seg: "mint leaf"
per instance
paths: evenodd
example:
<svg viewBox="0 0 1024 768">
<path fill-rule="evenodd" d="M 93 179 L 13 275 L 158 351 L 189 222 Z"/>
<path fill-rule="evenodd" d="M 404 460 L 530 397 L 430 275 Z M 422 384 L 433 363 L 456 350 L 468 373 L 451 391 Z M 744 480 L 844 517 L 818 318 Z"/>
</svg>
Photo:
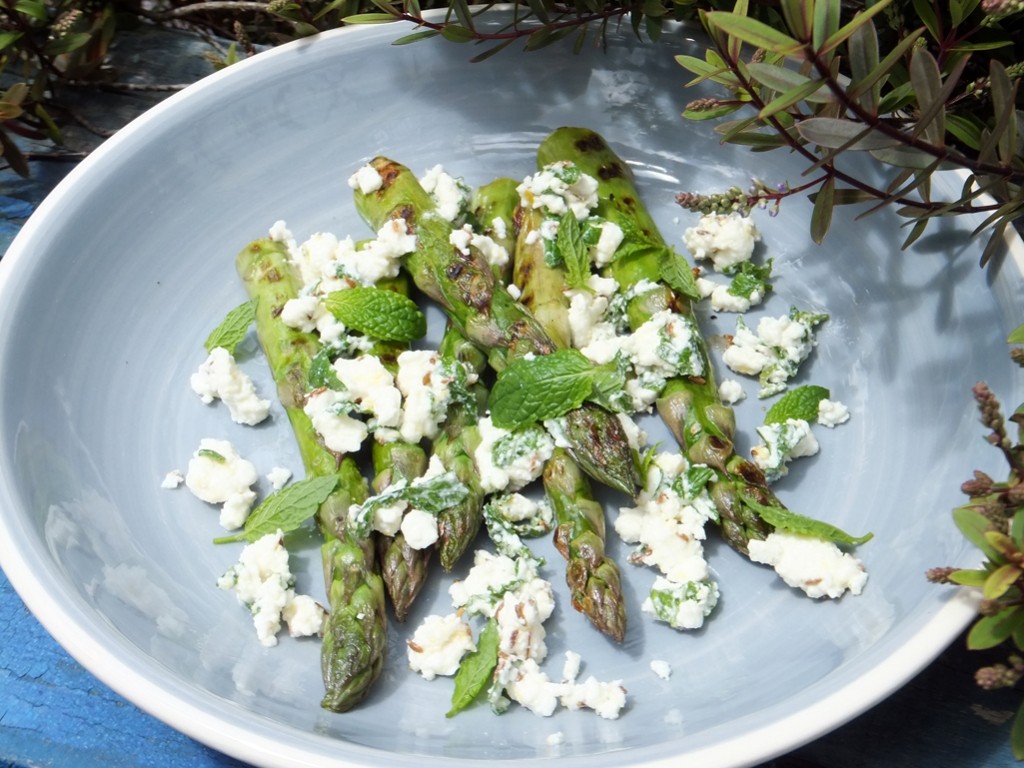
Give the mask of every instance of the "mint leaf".
<svg viewBox="0 0 1024 768">
<path fill-rule="evenodd" d="M 859 537 L 853 536 L 830 524 L 800 515 L 780 506 L 767 505 L 758 500 L 748 489 L 740 489 L 741 501 L 754 511 L 767 523 L 777 529 L 841 544 L 852 545 L 864 543 L 873 537 L 872 532 Z"/>
<path fill-rule="evenodd" d="M 808 422 L 814 422 L 817 418 L 819 401 L 830 398 L 830 392 L 827 388 L 815 385 L 805 385 L 790 390 L 777 401 L 768 411 L 763 422 L 767 424 L 784 422 L 790 419 L 801 419 Z"/>
<path fill-rule="evenodd" d="M 695 300 L 699 300 L 701 296 L 691 267 L 684 257 L 672 248 L 666 246 L 658 260 L 659 271 L 661 279 L 675 291 Z"/>
<path fill-rule="evenodd" d="M 233 355 L 238 345 L 244 340 L 249 328 L 255 320 L 256 304 L 255 298 L 236 307 L 229 312 L 224 319 L 209 335 L 204 344 L 207 353 L 218 347 L 226 348 Z"/>
<path fill-rule="evenodd" d="M 221 454 L 211 449 L 202 448 L 198 450 L 196 454 L 199 457 L 207 458 L 217 463 L 221 463 L 222 464 L 226 462 L 226 458 Z"/>
<path fill-rule="evenodd" d="M 477 649 L 464 657 L 455 676 L 451 708 L 445 717 L 453 717 L 471 704 L 488 685 L 491 680 L 493 671 L 497 664 L 500 635 L 496 621 L 492 618 L 486 623 L 477 640 Z"/>
<path fill-rule="evenodd" d="M 285 533 L 295 530 L 306 521 L 315 515 L 320 506 L 335 489 L 339 481 L 338 476 L 334 474 L 309 478 L 284 487 L 266 498 L 248 517 L 242 531 L 233 535 L 214 539 L 215 544 L 227 543 L 239 541 L 253 542 L 265 535 L 280 530 Z"/>
<path fill-rule="evenodd" d="M 332 366 L 330 351 L 327 347 L 322 347 L 311 360 L 307 376 L 307 381 L 311 390 L 323 388 L 328 388 L 340 391 L 345 389 Z"/>
<path fill-rule="evenodd" d="M 505 368 L 497 378 L 489 399 L 492 421 L 496 426 L 506 429 L 515 429 L 535 422 L 558 417 L 581 405 L 593 391 L 594 366 L 580 351 L 566 348 L 547 355 L 517 359 Z"/>
<path fill-rule="evenodd" d="M 425 479 L 413 480 L 403 494 L 403 498 L 408 502 L 411 507 L 436 515 L 459 504 L 466 499 L 469 494 L 469 489 L 462 483 L 453 471 Z"/>
<path fill-rule="evenodd" d="M 414 301 L 403 295 L 390 290 L 370 287 L 355 287 L 349 289 L 332 292 L 325 298 L 325 304 L 330 312 L 347 327 L 379 340 L 405 342 L 421 338 L 426 332 L 426 318 Z"/>
<path fill-rule="evenodd" d="M 732 295 L 742 297 L 750 300 L 752 295 L 756 290 L 763 298 L 771 288 L 768 281 L 771 274 L 773 263 L 772 259 L 768 259 L 763 266 L 758 266 L 749 261 L 741 262 L 726 291 Z"/>
<path fill-rule="evenodd" d="M 590 266 L 589 249 L 585 241 L 582 229 L 574 214 L 570 211 L 562 216 L 559 225 L 556 238 L 556 246 L 562 261 L 565 265 L 566 281 L 570 287 L 577 288 L 584 286 L 591 273 Z"/>
</svg>

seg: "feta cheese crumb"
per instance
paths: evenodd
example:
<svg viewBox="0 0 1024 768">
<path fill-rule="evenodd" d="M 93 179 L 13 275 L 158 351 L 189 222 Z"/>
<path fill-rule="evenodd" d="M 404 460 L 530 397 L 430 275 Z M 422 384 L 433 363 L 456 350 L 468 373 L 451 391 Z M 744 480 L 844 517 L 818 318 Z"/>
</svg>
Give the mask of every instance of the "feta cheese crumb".
<svg viewBox="0 0 1024 768">
<path fill-rule="evenodd" d="M 848 590 L 851 594 L 860 595 L 868 577 L 862 562 L 841 550 L 832 542 L 782 531 L 775 531 L 763 540 L 751 540 L 747 546 L 751 561 L 771 565 L 788 586 L 801 589 L 812 598 L 838 598 Z"/>
<path fill-rule="evenodd" d="M 380 189 L 383 184 L 383 179 L 379 172 L 371 165 L 367 164 L 360 168 L 348 178 L 348 186 L 353 189 L 357 189 L 363 194 L 370 194 Z"/>
<path fill-rule="evenodd" d="M 413 508 L 407 511 L 401 521 L 400 529 L 404 536 L 409 547 L 416 550 L 424 549 L 432 545 L 437 541 L 439 536 L 437 518 L 428 512 Z"/>
<path fill-rule="evenodd" d="M 495 426 L 488 415 L 479 421 L 480 442 L 474 453 L 483 490 L 488 493 L 504 490 L 514 491 L 521 488 L 538 477 L 543 469 L 544 464 L 551 456 L 555 447 L 553 438 L 542 428 L 535 425 L 512 432 Z"/>
<path fill-rule="evenodd" d="M 461 179 L 452 176 L 444 170 L 443 165 L 436 165 L 429 169 L 425 173 L 419 180 L 422 187 L 434 200 L 439 215 L 447 221 L 454 221 L 466 208 L 470 195 L 470 190 Z"/>
<path fill-rule="evenodd" d="M 828 428 L 833 428 L 848 421 L 850 417 L 849 409 L 840 401 L 833 401 L 826 399 L 819 400 L 818 408 L 817 423 Z"/>
<path fill-rule="evenodd" d="M 327 448 L 338 453 L 355 453 L 369 434 L 368 426 L 363 422 L 348 415 L 348 411 L 352 404 L 345 394 L 326 388 L 315 391 L 308 397 L 303 409 L 311 421 L 314 428 L 324 441 Z"/>
<path fill-rule="evenodd" d="M 219 398 L 228 407 L 231 419 L 236 423 L 248 425 L 255 425 L 266 419 L 269 413 L 270 401 L 258 397 L 252 379 L 238 367 L 232 354 L 224 347 L 215 347 L 209 354 L 207 358 L 190 378 L 191 387 L 206 405 Z"/>
<path fill-rule="evenodd" d="M 687 248 L 695 260 L 710 259 L 716 271 L 728 273 L 732 271 L 741 263 L 750 259 L 755 245 L 761 238 L 759 231 L 751 219 L 736 212 L 725 214 L 710 213 L 701 217 L 696 225 L 684 231 L 683 240 Z"/>
<path fill-rule="evenodd" d="M 667 681 L 671 676 L 672 672 L 672 668 L 669 662 L 661 659 L 655 659 L 650 662 L 650 669 L 660 678 Z"/>
<path fill-rule="evenodd" d="M 731 405 L 745 398 L 746 395 L 741 383 L 733 379 L 725 379 L 719 385 L 718 390 L 719 396 L 723 403 Z"/>
<path fill-rule="evenodd" d="M 754 462 L 764 473 L 767 480 L 772 482 L 788 473 L 788 463 L 795 458 L 811 456 L 819 452 L 819 445 L 811 430 L 809 423 L 802 419 L 787 419 L 786 421 L 762 425 L 756 429 L 761 441 L 750 450 Z"/>
<path fill-rule="evenodd" d="M 163 489 L 176 489 L 185 481 L 185 477 L 180 470 L 172 470 L 165 475 L 160 487 Z"/>
<path fill-rule="evenodd" d="M 788 315 L 777 317 L 762 317 L 758 323 L 756 334 L 750 330 L 741 316 L 736 319 L 736 330 L 731 343 L 723 352 L 723 361 L 734 372 L 746 375 L 759 375 L 761 387 L 759 397 L 768 397 L 784 390 L 788 382 L 797 372 L 801 363 L 808 358 L 817 342 L 814 328 L 828 318 L 826 314 L 801 311 L 793 307 Z"/>
<path fill-rule="evenodd" d="M 262 537 L 244 547 L 237 562 L 218 579 L 218 587 L 224 590 L 234 590 L 238 601 L 249 607 L 260 644 L 270 647 L 278 644 L 277 635 L 284 620 L 289 626 L 289 633 L 295 637 L 319 634 L 326 611 L 310 597 L 296 594 L 294 590 L 295 581 L 288 563 L 288 553 L 283 544 L 283 533 L 278 531 Z"/>
<path fill-rule="evenodd" d="M 593 177 L 581 172 L 575 164 L 567 161 L 562 161 L 545 166 L 540 172 L 526 178 L 517 188 L 521 202 L 526 207 L 532 209 L 542 209 L 556 218 L 570 211 L 581 222 L 597 204 L 598 183 Z"/>
<path fill-rule="evenodd" d="M 278 490 L 284 486 L 292 478 L 292 473 L 289 469 L 282 467 L 274 467 L 266 476 L 268 481 L 274 490 Z"/>
<path fill-rule="evenodd" d="M 189 490 L 201 500 L 211 504 L 221 504 L 220 525 L 229 531 L 242 527 L 256 497 L 256 493 L 250 488 L 259 479 L 254 465 L 241 457 L 229 441 L 208 438 L 204 438 L 190 460 L 184 482 Z"/>
<path fill-rule="evenodd" d="M 457 672 L 461 661 L 465 653 L 476 651 L 471 629 L 456 613 L 444 615 L 428 615 L 407 641 L 407 656 L 410 668 L 428 680 L 432 680 L 437 676 L 450 676 Z"/>
</svg>

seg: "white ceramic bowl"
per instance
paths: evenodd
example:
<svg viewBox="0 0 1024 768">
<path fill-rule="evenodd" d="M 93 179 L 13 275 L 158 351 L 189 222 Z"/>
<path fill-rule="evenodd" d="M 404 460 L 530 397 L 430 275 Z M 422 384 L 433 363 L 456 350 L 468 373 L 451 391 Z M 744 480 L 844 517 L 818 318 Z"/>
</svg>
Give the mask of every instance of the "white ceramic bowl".
<svg viewBox="0 0 1024 768">
<path fill-rule="evenodd" d="M 237 555 L 237 548 L 214 546 L 217 513 L 184 492 L 159 489 L 165 472 L 183 467 L 203 436 L 230 438 L 263 472 L 280 463 L 299 469 L 290 433 L 278 406 L 270 424 L 253 429 L 232 424 L 223 409 L 203 406 L 187 386 L 207 332 L 245 295 L 232 267 L 235 252 L 283 218 L 300 238 L 319 230 L 364 237 L 345 180 L 372 155 L 384 152 L 420 171 L 439 163 L 473 184 L 532 172 L 535 145 L 554 126 L 574 123 L 598 129 L 635 169 L 646 200 L 672 243 L 696 218 L 672 203 L 679 190 L 713 191 L 757 177 L 799 184 L 802 167 L 784 152 L 760 154 L 720 145 L 706 126 L 679 117 L 686 101 L 699 95 L 672 56 L 703 51 L 687 29 L 676 29 L 656 46 L 639 44 L 627 30 L 612 30 L 608 53 L 588 45 L 577 56 L 561 46 L 528 55 L 514 47 L 480 65 L 466 63 L 476 49 L 437 41 L 391 47 L 405 28 L 359 27 L 278 48 L 210 77 L 145 114 L 83 162 L 39 208 L 0 263 L 0 370 L 5 371 L 0 414 L 0 563 L 29 607 L 71 653 L 111 687 L 176 728 L 228 754 L 265 766 L 417 766 L 488 760 L 521 767 L 557 758 L 567 766 L 692 765 L 735 768 L 769 758 L 828 731 L 886 696 L 933 658 L 966 625 L 972 607 L 952 590 L 925 583 L 926 568 L 978 559 L 951 524 L 949 510 L 961 502 L 959 484 L 976 466 L 1001 471 L 976 419 L 969 387 L 984 377 L 1008 403 L 1020 398 L 1020 381 L 1011 374 L 1003 338 L 1021 319 L 1021 276 L 1014 256 L 982 271 L 965 221 L 939 221 L 912 250 L 901 254 L 899 222 L 887 212 L 859 221 L 841 210 L 823 248 L 809 243 L 807 201 L 788 200 L 777 217 L 756 216 L 765 237 L 759 257 L 776 259 L 775 293 L 762 313 L 783 314 L 791 303 L 832 313 L 803 381 L 824 384 L 853 409 L 850 423 L 820 436 L 821 454 L 798 464 L 777 489 L 791 508 L 876 537 L 857 551 L 871 573 L 864 595 L 835 602 L 809 601 L 716 541 L 708 549 L 724 597 L 703 631 L 683 635 L 649 621 L 636 609 L 654 574 L 624 565 L 632 628 L 623 649 L 598 638 L 569 608 L 555 614 L 548 638 L 553 659 L 571 647 L 599 679 L 623 679 L 630 705 L 616 722 L 579 710 L 542 720 L 519 709 L 498 717 L 481 707 L 446 721 L 449 681 L 425 682 L 404 669 L 404 628 L 395 628 L 386 672 L 366 704 L 344 716 L 321 711 L 317 643 L 285 639 L 273 650 L 258 646 L 247 613 L 213 583 Z M 322 590 L 313 537 L 294 553 L 300 590 Z M 763 413 L 750 383 L 739 411 L 743 451 Z M 264 392 L 272 391 L 262 357 L 251 341 L 242 362 Z M 445 578 L 437 577 L 410 622 L 445 605 Z M 667 682 L 649 671 L 651 659 L 667 659 L 675 671 Z M 706 318 L 710 334 L 731 331 L 732 317 Z M 550 571 L 565 604 L 556 555 Z M 624 563 L 627 547 L 613 540 L 610 550 Z"/>
</svg>

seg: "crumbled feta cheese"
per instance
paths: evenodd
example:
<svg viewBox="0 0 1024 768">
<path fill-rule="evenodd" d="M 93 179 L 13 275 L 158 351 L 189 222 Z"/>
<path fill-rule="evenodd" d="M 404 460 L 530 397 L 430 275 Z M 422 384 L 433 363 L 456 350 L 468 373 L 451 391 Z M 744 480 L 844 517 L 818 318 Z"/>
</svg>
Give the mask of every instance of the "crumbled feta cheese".
<svg viewBox="0 0 1024 768">
<path fill-rule="evenodd" d="M 397 359 L 398 370 L 394 382 L 404 399 L 399 430 L 402 440 L 411 443 L 417 443 L 425 437 L 431 439 L 436 437 L 446 416 L 451 399 L 450 387 L 456 377 L 456 371 L 435 352 L 427 350 L 409 350 L 401 353 Z"/>
<path fill-rule="evenodd" d="M 332 451 L 343 454 L 357 452 L 369 433 L 367 424 L 347 414 L 352 404 L 345 393 L 323 388 L 313 392 L 307 399 L 303 409 L 311 421 L 314 428 L 324 441 L 325 446 Z"/>
<path fill-rule="evenodd" d="M 366 164 L 360 168 L 348 178 L 348 186 L 353 189 L 358 189 L 362 194 L 367 195 L 377 191 L 383 186 L 383 178 L 380 174 L 372 165 Z"/>
<path fill-rule="evenodd" d="M 687 248 L 695 260 L 710 259 L 717 271 L 728 273 L 732 271 L 741 263 L 750 259 L 756 242 L 760 241 L 760 233 L 751 218 L 733 212 L 726 214 L 709 213 L 701 217 L 696 226 L 685 230 L 683 240 Z"/>
<path fill-rule="evenodd" d="M 508 252 L 505 248 L 490 237 L 486 235 L 476 233 L 470 224 L 466 224 L 459 228 L 453 229 L 449 237 L 449 243 L 464 255 L 469 255 L 471 247 L 475 249 L 490 267 L 501 268 L 508 264 L 509 258 Z"/>
<path fill-rule="evenodd" d="M 447 173 L 441 165 L 436 165 L 427 171 L 419 180 L 422 187 L 433 198 L 439 215 L 447 221 L 454 221 L 466 209 L 470 196 L 470 190 L 461 179 L 456 178 Z"/>
<path fill-rule="evenodd" d="M 339 358 L 331 365 L 337 376 L 346 389 L 345 395 L 350 402 L 358 406 L 359 410 L 372 416 L 368 426 L 371 430 L 380 427 L 398 427 L 402 417 L 401 403 L 402 399 L 400 390 L 396 387 L 394 378 L 375 355 L 362 355 L 355 358 Z"/>
<path fill-rule="evenodd" d="M 288 469 L 283 467 L 274 467 L 266 476 L 268 481 L 274 490 L 278 490 L 288 483 L 292 476 L 292 472 Z"/>
<path fill-rule="evenodd" d="M 760 425 L 756 431 L 762 441 L 751 449 L 751 454 L 755 464 L 763 471 L 767 480 L 772 482 L 788 473 L 788 462 L 796 458 L 811 456 L 818 452 L 819 445 L 811 430 L 809 423 L 802 419 L 787 419 L 786 421 Z"/>
<path fill-rule="evenodd" d="M 860 595 L 867 580 L 867 573 L 862 563 L 851 555 L 840 550 L 834 543 L 815 538 L 776 530 L 763 540 L 752 539 L 748 545 L 749 556 L 752 561 L 770 565 L 789 586 L 802 589 L 808 596 L 815 598 L 823 597 L 838 598 L 848 590 L 855 595 Z"/>
<path fill-rule="evenodd" d="M 723 403 L 731 405 L 745 398 L 746 395 L 740 382 L 733 379 L 725 379 L 719 385 L 718 390 L 719 396 Z"/>
<path fill-rule="evenodd" d="M 663 386 L 666 379 L 673 376 L 699 376 L 704 374 L 704 358 L 701 350 L 699 332 L 692 318 L 665 309 L 655 313 L 632 334 L 621 339 L 621 351 L 628 356 L 641 383 L 648 388 L 658 390 Z"/>
<path fill-rule="evenodd" d="M 636 507 L 621 507 L 613 527 L 625 542 L 639 545 L 630 557 L 630 562 L 652 566 L 662 573 L 641 609 L 678 628 L 697 628 L 716 605 L 718 593 L 703 553 L 705 523 L 716 516 L 715 508 L 703 486 L 696 490 L 687 485 L 688 464 L 681 454 L 664 452 L 655 456 L 649 467 L 643 491 L 636 496 Z"/>
<path fill-rule="evenodd" d="M 471 628 L 455 613 L 443 616 L 437 615 L 428 615 L 407 642 L 407 656 L 410 668 L 428 680 L 433 680 L 437 675 L 446 676 L 454 675 L 458 670 L 460 662 L 465 654 L 476 650 Z"/>
<path fill-rule="evenodd" d="M 256 497 L 256 493 L 250 489 L 259 477 L 253 464 L 241 457 L 229 441 L 204 437 L 189 462 L 185 482 L 190 491 L 200 499 L 211 504 L 222 504 L 220 523 L 227 531 L 242 527 Z"/>
<path fill-rule="evenodd" d="M 179 470 L 172 470 L 165 475 L 160 487 L 163 489 L 177 489 L 185 480 L 185 475 Z"/>
<path fill-rule="evenodd" d="M 537 577 L 536 564 L 524 558 L 513 559 L 503 555 L 496 555 L 484 550 L 477 550 L 474 555 L 474 564 L 465 578 L 452 583 L 449 588 L 453 606 L 457 608 L 464 608 L 469 614 L 479 614 L 489 617 L 494 615 L 498 602 L 505 592 L 514 589 L 520 583 Z"/>
<path fill-rule="evenodd" d="M 598 182 L 588 175 L 581 172 L 575 164 L 565 161 L 546 166 L 538 173 L 528 177 L 517 187 L 521 202 L 526 207 L 532 209 L 541 209 L 558 218 L 569 211 L 581 222 L 597 204 Z"/>
<path fill-rule="evenodd" d="M 400 218 L 387 221 L 377 232 L 376 237 L 357 250 L 353 248 L 339 249 L 338 260 L 343 270 L 364 285 L 373 285 L 385 278 L 397 276 L 401 267 L 402 258 L 416 249 L 417 241 L 415 234 L 410 232 L 405 220 Z"/>
<path fill-rule="evenodd" d="M 538 426 L 531 426 L 513 432 L 494 426 L 489 416 L 481 419 L 478 424 L 480 442 L 475 451 L 474 456 L 480 475 L 481 486 L 486 493 L 504 490 L 515 491 L 539 477 L 545 462 L 553 455 L 554 441 L 544 429 Z"/>
<path fill-rule="evenodd" d="M 498 215 L 491 222 L 491 230 L 494 234 L 494 236 L 500 239 L 505 239 L 508 235 L 508 225 L 506 221 Z"/>
<path fill-rule="evenodd" d="M 728 286 L 721 285 L 715 287 L 710 296 L 711 307 L 714 311 L 740 313 L 746 312 L 753 306 L 760 303 L 761 296 L 759 292 L 753 291 L 750 297 L 739 296 L 730 292 Z"/>
<path fill-rule="evenodd" d="M 289 623 L 289 633 L 295 636 L 313 635 L 320 632 L 325 611 L 312 598 L 296 594 L 293 587 L 295 581 L 288 564 L 288 553 L 284 546 L 282 531 L 266 535 L 247 545 L 241 551 L 238 562 L 224 573 L 218 581 L 218 586 L 225 590 L 234 590 L 238 600 L 250 609 L 259 641 L 265 646 L 275 646 L 278 641 L 276 636 L 283 620 Z"/>
<path fill-rule="evenodd" d="M 624 232 L 615 222 L 605 221 L 600 224 L 600 235 L 597 243 L 592 250 L 591 256 L 595 266 L 601 268 L 611 263 L 614 259 L 616 251 L 624 239 Z"/>
<path fill-rule="evenodd" d="M 514 301 L 519 301 L 522 295 L 521 289 L 517 286 L 511 283 L 507 285 L 507 291 Z"/>
<path fill-rule="evenodd" d="M 833 401 L 826 399 L 819 400 L 818 408 L 817 423 L 828 428 L 833 428 L 848 421 L 850 417 L 849 409 L 840 401 Z"/>
<path fill-rule="evenodd" d="M 626 693 L 621 680 L 606 682 L 600 681 L 591 675 L 582 683 L 572 685 L 568 691 L 561 696 L 561 704 L 568 709 L 590 708 L 599 716 L 605 719 L 617 719 L 625 705 Z"/>
<path fill-rule="evenodd" d="M 236 423 L 248 425 L 256 425 L 268 417 L 271 401 L 258 397 L 253 381 L 237 365 L 233 355 L 224 347 L 217 347 L 210 351 L 209 355 L 190 379 L 191 388 L 198 394 L 203 402 L 208 404 L 219 398 L 228 407 L 231 419 Z"/>
<path fill-rule="evenodd" d="M 276 220 L 268 231 L 268 236 L 270 240 L 294 247 L 295 243 L 295 239 L 292 232 L 288 229 L 287 224 L 284 220 Z"/>
<path fill-rule="evenodd" d="M 647 441 L 647 434 L 643 431 L 632 417 L 625 413 L 617 413 L 616 416 L 622 427 L 627 439 L 630 448 L 638 451 L 646 445 Z"/>
<path fill-rule="evenodd" d="M 409 547 L 416 550 L 424 549 L 434 544 L 438 538 L 438 529 L 437 518 L 432 514 L 414 508 L 405 513 L 401 523 L 400 528 Z"/>
<path fill-rule="evenodd" d="M 671 677 L 672 671 L 671 663 L 661 659 L 655 659 L 650 662 L 650 668 L 660 679 L 667 680 Z"/>
<path fill-rule="evenodd" d="M 747 375 L 760 375 L 761 388 L 758 397 L 768 397 L 785 389 L 789 380 L 795 375 L 801 363 L 807 359 L 817 342 L 814 328 L 828 317 L 823 314 L 800 311 L 793 308 L 789 315 L 777 317 L 764 317 L 759 320 L 756 334 L 750 331 L 742 317 L 737 318 L 736 330 L 731 343 L 723 352 L 723 361 L 733 371 Z"/>
</svg>

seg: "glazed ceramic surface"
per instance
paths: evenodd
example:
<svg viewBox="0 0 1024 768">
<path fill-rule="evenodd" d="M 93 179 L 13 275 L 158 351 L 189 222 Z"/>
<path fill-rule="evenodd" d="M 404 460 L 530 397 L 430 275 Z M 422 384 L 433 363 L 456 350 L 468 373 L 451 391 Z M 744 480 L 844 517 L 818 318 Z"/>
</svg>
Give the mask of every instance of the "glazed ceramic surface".
<svg viewBox="0 0 1024 768">
<path fill-rule="evenodd" d="M 488 761 L 510 766 L 692 765 L 737 768 L 777 755 L 842 723 L 895 690 L 953 639 L 973 613 L 965 596 L 925 581 L 926 568 L 980 560 L 951 523 L 950 510 L 962 502 L 959 485 L 975 467 L 1002 472 L 977 420 L 970 388 L 981 377 L 1009 404 L 1021 399 L 1003 339 L 1021 320 L 1021 274 L 1013 248 L 984 270 L 967 221 L 939 221 L 910 251 L 899 251 L 905 232 L 890 212 L 859 219 L 841 209 L 823 247 L 808 238 L 810 204 L 799 196 L 785 202 L 778 216 L 754 213 L 763 236 L 755 258 L 774 260 L 774 293 L 747 319 L 784 314 L 794 305 L 831 314 L 799 382 L 822 384 L 851 408 L 852 419 L 835 430 L 817 429 L 821 453 L 796 463 L 776 489 L 790 508 L 875 538 L 856 550 L 871 574 L 863 595 L 827 602 L 809 600 L 709 535 L 708 555 L 723 595 L 703 630 L 679 634 L 639 613 L 654 572 L 627 564 L 628 547 L 611 534 L 610 550 L 623 566 L 631 627 L 622 648 L 597 635 L 568 605 L 557 552 L 537 541 L 560 602 L 549 626 L 550 672 L 558 677 L 564 650 L 580 652 L 586 675 L 623 680 L 629 703 L 619 719 L 608 722 L 587 711 L 561 711 L 543 720 L 518 707 L 499 717 L 480 706 L 446 720 L 451 680 L 424 681 L 405 666 L 405 639 L 426 613 L 449 611 L 448 576 L 437 572 L 406 626 L 392 626 L 386 671 L 365 704 L 343 716 L 320 709 L 319 643 L 285 637 L 276 648 L 259 646 L 247 611 L 215 581 L 238 557 L 238 545 L 214 546 L 218 513 L 183 489 L 160 489 L 166 472 L 183 468 L 203 437 L 229 438 L 263 475 L 278 464 L 302 472 L 282 409 L 256 429 L 233 424 L 223 407 L 203 405 L 189 387 L 189 376 L 203 360 L 205 335 L 246 295 L 234 271 L 234 254 L 282 218 L 300 240 L 319 230 L 361 238 L 371 234 L 354 211 L 346 178 L 375 154 L 386 154 L 421 172 L 439 163 L 471 184 L 533 172 L 535 146 L 556 126 L 583 125 L 599 131 L 629 164 L 667 240 L 675 245 L 697 216 L 674 205 L 676 192 L 746 187 L 751 177 L 799 185 L 803 165 L 785 152 L 761 153 L 720 145 L 707 126 L 681 119 L 686 102 L 701 95 L 673 56 L 704 53 L 693 29 L 675 28 L 657 45 L 641 44 L 626 30 L 611 32 L 609 49 L 554 47 L 526 55 L 514 46 L 480 65 L 467 62 L 478 49 L 434 40 L 395 48 L 391 41 L 411 30 L 386 25 L 349 29 L 262 53 L 174 96 L 119 133 L 71 174 L 38 210 L 0 263 L 0 564 L 48 630 L 96 675 L 140 706 L 197 739 L 254 764 L 269 766 L 421 766 Z M 312 533 L 291 539 L 299 590 L 323 597 L 318 550 Z M 738 406 L 739 450 L 749 451 L 765 410 L 754 381 L 744 380 L 748 398 Z M 238 358 L 264 394 L 274 390 L 254 336 L 244 344 Z M 735 318 L 700 310 L 716 358 Z M 650 671 L 651 660 L 669 661 L 674 673 L 665 681 Z M 644 422 L 653 440 L 670 441 L 653 417 Z M 624 499 L 607 496 L 609 517 Z M 940 191 L 959 190 L 954 177 Z"/>
</svg>

